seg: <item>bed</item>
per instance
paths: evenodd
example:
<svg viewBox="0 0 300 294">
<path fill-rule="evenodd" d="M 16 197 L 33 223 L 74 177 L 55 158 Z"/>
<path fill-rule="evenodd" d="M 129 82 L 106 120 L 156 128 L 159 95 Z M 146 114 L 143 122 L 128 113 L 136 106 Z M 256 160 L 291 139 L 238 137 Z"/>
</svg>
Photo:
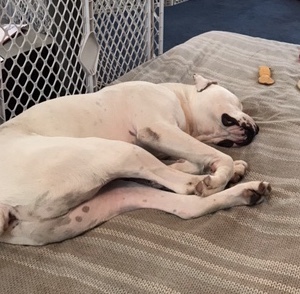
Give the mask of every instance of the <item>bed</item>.
<svg viewBox="0 0 300 294">
<path fill-rule="evenodd" d="M 215 80 L 233 92 L 241 99 L 245 111 L 255 119 L 260 127 L 260 133 L 249 146 L 234 149 L 218 148 L 235 158 L 249 162 L 250 170 L 243 181 L 262 180 L 271 182 L 273 189 L 269 200 L 255 207 L 237 207 L 192 220 L 182 220 L 175 216 L 155 210 L 139 210 L 123 214 L 74 239 L 42 247 L 31 247 L 0 244 L 0 293 L 7 293 L 140 293 L 300 293 L 300 168 L 300 91 L 296 86 L 300 76 L 299 46 L 226 32 L 212 31 L 198 36 L 170 50 L 159 57 L 133 70 L 115 82 L 142 80 L 154 82 L 176 82 L 193 83 L 192 75 L 196 72 Z M 261 64 L 271 67 L 275 85 L 268 86 L 257 84 L 258 68 Z"/>
</svg>

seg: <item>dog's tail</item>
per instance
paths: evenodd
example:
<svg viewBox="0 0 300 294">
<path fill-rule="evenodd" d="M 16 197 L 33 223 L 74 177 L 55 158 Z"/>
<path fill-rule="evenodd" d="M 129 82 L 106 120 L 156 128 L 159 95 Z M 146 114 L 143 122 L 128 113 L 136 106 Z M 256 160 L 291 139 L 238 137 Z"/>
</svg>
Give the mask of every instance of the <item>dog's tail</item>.
<svg viewBox="0 0 300 294">
<path fill-rule="evenodd" d="M 4 231 L 8 228 L 9 224 L 10 216 L 10 210 L 8 206 L 0 204 L 0 235 L 2 235 Z"/>
</svg>

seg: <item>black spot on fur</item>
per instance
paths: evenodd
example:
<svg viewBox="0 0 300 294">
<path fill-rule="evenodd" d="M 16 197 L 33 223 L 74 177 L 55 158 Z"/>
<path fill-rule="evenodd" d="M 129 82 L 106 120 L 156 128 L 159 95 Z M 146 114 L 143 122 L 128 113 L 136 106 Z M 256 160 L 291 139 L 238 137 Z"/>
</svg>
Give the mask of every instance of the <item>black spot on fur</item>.
<svg viewBox="0 0 300 294">
<path fill-rule="evenodd" d="M 237 120 L 226 113 L 224 113 L 223 115 L 222 113 L 221 121 L 222 119 L 222 123 L 224 126 L 228 126 L 239 125 L 238 121 Z"/>
<path fill-rule="evenodd" d="M 86 205 L 86 206 L 83 207 L 82 210 L 84 213 L 88 213 L 90 209 L 90 207 Z"/>
<path fill-rule="evenodd" d="M 47 203 L 49 199 L 48 200 L 48 196 L 50 192 L 51 191 L 47 191 L 45 192 L 39 196 L 38 197 L 35 203 L 34 209 L 37 210 L 38 208 L 46 206 Z"/>
<path fill-rule="evenodd" d="M 75 219 L 77 222 L 82 222 L 82 217 L 80 216 L 76 216 Z"/>
<path fill-rule="evenodd" d="M 157 133 L 152 130 L 150 129 L 152 128 L 146 128 L 145 130 L 147 134 L 149 137 L 150 138 L 153 140 L 158 141 L 160 137 Z"/>
<path fill-rule="evenodd" d="M 137 135 L 135 133 L 130 130 L 129 129 L 129 133 L 130 135 L 135 137 Z"/>
</svg>

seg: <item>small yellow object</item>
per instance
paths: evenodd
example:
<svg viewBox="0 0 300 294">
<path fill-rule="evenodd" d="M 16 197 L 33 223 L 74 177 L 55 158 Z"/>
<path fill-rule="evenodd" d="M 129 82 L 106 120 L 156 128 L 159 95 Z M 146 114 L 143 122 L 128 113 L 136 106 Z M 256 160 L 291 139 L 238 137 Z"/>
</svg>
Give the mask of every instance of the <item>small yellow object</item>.
<svg viewBox="0 0 300 294">
<path fill-rule="evenodd" d="M 271 78 L 271 71 L 269 67 L 267 66 L 259 66 L 259 77 L 258 82 L 261 84 L 270 85 L 274 84 L 275 81 Z"/>
</svg>

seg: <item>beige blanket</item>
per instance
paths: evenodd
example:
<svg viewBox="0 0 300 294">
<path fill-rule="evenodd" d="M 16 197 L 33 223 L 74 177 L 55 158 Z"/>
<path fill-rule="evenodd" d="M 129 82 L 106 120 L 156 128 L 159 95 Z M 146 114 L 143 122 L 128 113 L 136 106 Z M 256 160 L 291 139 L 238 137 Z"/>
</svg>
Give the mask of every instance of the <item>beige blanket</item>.
<svg viewBox="0 0 300 294">
<path fill-rule="evenodd" d="M 300 91 L 295 87 L 300 77 L 299 46 L 223 32 L 211 32 L 196 37 L 164 54 L 160 57 L 139 67 L 123 77 L 118 81 L 141 80 L 156 82 L 181 82 L 192 83 L 192 75 L 195 71 L 215 80 L 239 96 L 244 105 L 244 110 L 254 117 L 260 126 L 260 133 L 251 145 L 238 149 L 220 149 L 237 159 L 246 160 L 252 168 L 244 180 L 265 180 L 271 182 L 273 189 L 271 200 L 254 207 L 240 207 L 220 212 L 197 219 L 185 221 L 163 212 L 151 210 L 141 210 L 124 214 L 75 239 L 43 247 L 25 247 L 0 244 L 0 293 L 86 293 L 187 293 L 191 294 L 214 293 L 300 293 L 300 123 Z M 258 68 L 261 64 L 271 66 L 275 84 L 271 86 L 257 84 Z"/>
</svg>

